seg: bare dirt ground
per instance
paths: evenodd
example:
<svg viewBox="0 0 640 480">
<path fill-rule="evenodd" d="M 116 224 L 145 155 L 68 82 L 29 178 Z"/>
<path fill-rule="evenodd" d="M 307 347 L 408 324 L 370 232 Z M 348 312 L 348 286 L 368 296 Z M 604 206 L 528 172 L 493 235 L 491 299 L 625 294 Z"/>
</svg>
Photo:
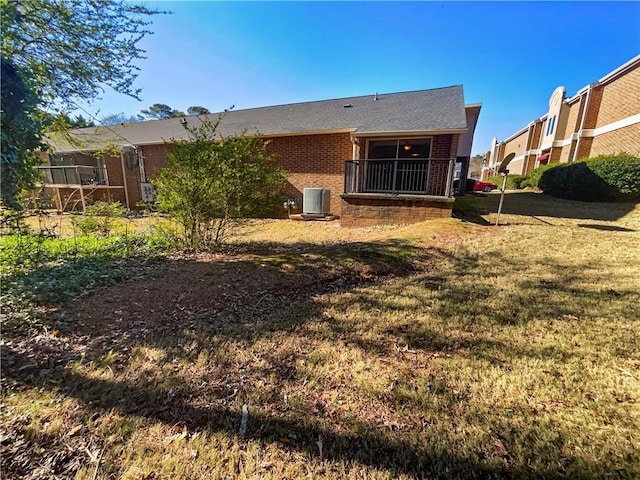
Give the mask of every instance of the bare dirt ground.
<svg viewBox="0 0 640 480">
<path fill-rule="evenodd" d="M 55 320 L 48 329 L 36 328 L 29 331 L 5 329 L 2 352 L 3 390 L 13 396 L 25 389 L 53 390 L 97 405 L 101 411 L 123 407 L 126 414 L 167 420 L 180 417 L 180 424 L 197 430 L 199 425 L 211 423 L 211 418 L 203 419 L 212 398 L 222 397 L 221 405 L 231 408 L 248 380 L 260 382 L 265 371 L 245 372 L 233 365 L 227 365 L 224 379 L 212 387 L 192 384 L 204 371 L 189 366 L 187 374 L 170 362 L 171 378 L 180 373 L 189 378 L 189 402 L 185 401 L 174 387 L 170 399 L 155 396 L 137 369 L 129 370 L 130 354 L 139 354 L 140 348 L 177 349 L 183 361 L 198 363 L 191 353 L 201 349 L 198 338 L 206 337 L 213 342 L 218 338 L 249 342 L 268 331 L 290 328 L 310 317 L 315 298 L 383 280 L 403 277 L 412 273 L 425 258 L 407 238 L 443 244 L 453 242 L 468 228 L 453 220 L 427 225 L 342 230 L 337 222 L 295 222 L 266 220 L 250 222 L 237 228 L 230 244 L 218 253 L 174 254 L 164 262 L 144 266 L 135 277 L 121 284 L 97 290 L 91 295 L 63 305 L 45 305 L 46 317 Z M 68 434 L 42 434 L 31 431 L 31 423 L 35 421 L 49 429 L 54 413 L 46 413 L 43 418 L 28 410 L 18 415 L 4 403 L 2 447 L 4 473 L 9 478 L 67 478 L 92 459 L 95 440 L 81 434 L 96 415 L 79 411 L 76 405 L 68 412 L 70 425 L 60 418 L 52 422 Z M 117 384 L 78 375 L 70 365 L 107 366 L 117 379 Z M 68 231 L 68 215 L 51 216 L 47 221 Z M 283 362 L 272 370 L 288 379 L 291 368 Z M 287 312 L 275 325 L 270 318 L 278 312 Z M 140 232 L 149 228 L 149 220 L 135 226 Z M 230 414 L 223 410 L 220 415 L 227 418 Z"/>
</svg>

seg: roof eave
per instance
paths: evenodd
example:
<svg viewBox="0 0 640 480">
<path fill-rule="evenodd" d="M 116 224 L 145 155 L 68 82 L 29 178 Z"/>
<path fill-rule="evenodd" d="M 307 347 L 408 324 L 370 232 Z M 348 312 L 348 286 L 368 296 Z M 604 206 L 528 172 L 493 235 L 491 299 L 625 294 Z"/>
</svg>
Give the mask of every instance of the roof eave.
<svg viewBox="0 0 640 480">
<path fill-rule="evenodd" d="M 460 128 L 456 129 L 423 130 L 413 130 L 391 131 L 365 131 L 361 132 L 357 131 L 351 134 L 355 137 L 387 137 L 410 136 L 428 136 L 450 134 L 460 134 L 468 132 L 468 128 Z"/>
<path fill-rule="evenodd" d="M 259 132 L 258 135 L 265 138 L 287 137 L 294 136 L 318 135 L 329 134 L 352 133 L 358 130 L 357 128 L 351 127 L 352 128 L 331 129 L 313 130 L 292 132 L 272 133 L 265 133 Z"/>
<path fill-rule="evenodd" d="M 59 153 L 63 154 L 70 153 L 94 152 L 101 149 L 109 147 L 143 146 L 169 144 L 179 141 L 187 140 L 182 138 L 175 138 L 168 140 L 162 138 L 157 140 L 135 142 L 126 144 L 120 143 L 106 142 L 102 144 L 94 144 L 90 146 L 70 149 L 67 146 L 60 149 L 51 143 L 48 144 L 54 148 L 54 153 Z M 250 137 L 258 136 L 264 138 L 273 138 L 299 136 L 348 133 L 351 134 L 357 130 L 355 127 L 350 128 L 336 129 L 314 130 L 293 132 L 271 133 L 263 133 L 259 132 L 255 134 L 246 134 Z"/>
</svg>

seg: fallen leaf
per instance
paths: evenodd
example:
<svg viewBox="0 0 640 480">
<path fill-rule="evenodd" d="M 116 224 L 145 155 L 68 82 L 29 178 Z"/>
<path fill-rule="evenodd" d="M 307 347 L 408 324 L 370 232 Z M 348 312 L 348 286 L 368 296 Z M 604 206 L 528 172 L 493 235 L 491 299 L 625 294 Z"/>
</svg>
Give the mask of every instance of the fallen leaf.
<svg viewBox="0 0 640 480">
<path fill-rule="evenodd" d="M 97 449 L 93 451 L 91 451 L 87 448 L 85 446 L 85 450 L 87 453 L 91 462 L 97 464 L 99 460 L 101 452 L 101 449 Z"/>
<path fill-rule="evenodd" d="M 501 440 L 497 439 L 494 438 L 494 441 L 493 446 L 495 454 L 503 458 L 509 456 L 509 454 Z"/>
<path fill-rule="evenodd" d="M 81 425 L 78 425 L 70 429 L 68 433 L 66 434 L 69 436 L 73 436 L 79 432 L 83 427 L 82 423 Z"/>
</svg>

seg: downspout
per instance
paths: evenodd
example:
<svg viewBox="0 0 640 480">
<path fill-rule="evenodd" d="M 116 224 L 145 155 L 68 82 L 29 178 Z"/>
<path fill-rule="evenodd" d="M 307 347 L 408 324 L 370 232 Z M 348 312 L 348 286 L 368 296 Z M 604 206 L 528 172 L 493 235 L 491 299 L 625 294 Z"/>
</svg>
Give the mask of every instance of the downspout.
<svg viewBox="0 0 640 480">
<path fill-rule="evenodd" d="M 144 166 L 144 162 L 143 147 L 138 148 L 134 147 L 139 164 L 141 183 L 146 183 L 146 176 Z"/>
<path fill-rule="evenodd" d="M 359 142 L 354 136 L 351 136 L 352 146 L 352 160 L 357 160 L 357 150 Z"/>
<path fill-rule="evenodd" d="M 578 154 L 582 132 L 585 124 L 588 111 L 590 98 L 592 89 L 594 84 L 589 84 L 587 91 L 585 94 L 585 101 L 579 130 L 578 131 L 578 135 L 572 160 L 572 163 L 576 161 Z"/>
<path fill-rule="evenodd" d="M 529 166 L 534 133 L 534 122 L 530 122 L 528 129 L 527 138 L 525 149 L 525 159 L 523 163 L 523 174 L 527 176 L 530 172 Z M 534 157 L 534 165 L 535 163 L 535 155 Z"/>
<path fill-rule="evenodd" d="M 487 178 L 493 174 L 495 167 L 495 166 L 497 155 L 498 142 L 496 137 L 493 137 L 492 141 L 490 157 L 489 158 L 489 175 L 487 175 Z M 483 180 L 486 180 L 485 176 L 483 171 Z"/>
<path fill-rule="evenodd" d="M 120 158 L 121 156 L 121 166 L 123 178 L 124 191 L 127 210 L 130 210 L 129 199 L 127 184 L 127 180 L 125 170 L 124 157 L 124 153 L 121 149 Z"/>
<path fill-rule="evenodd" d="M 358 154 L 359 140 L 352 135 L 351 137 L 352 145 L 352 159 L 354 162 L 354 166 L 359 162 L 355 162 L 355 160 L 358 160 Z M 350 189 L 350 193 L 354 193 L 356 189 L 356 178 L 359 174 L 359 166 L 354 167 L 352 166 L 351 184 Z M 347 177 L 346 166 L 345 168 L 344 176 L 345 182 L 345 187 L 344 189 L 346 194 L 347 189 L 346 187 Z"/>
</svg>

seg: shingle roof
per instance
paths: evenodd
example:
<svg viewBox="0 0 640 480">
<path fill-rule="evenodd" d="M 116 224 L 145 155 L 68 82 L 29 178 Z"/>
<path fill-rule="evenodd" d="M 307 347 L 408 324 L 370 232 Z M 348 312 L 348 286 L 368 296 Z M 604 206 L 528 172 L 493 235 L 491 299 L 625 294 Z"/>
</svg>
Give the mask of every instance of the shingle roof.
<svg viewBox="0 0 640 480">
<path fill-rule="evenodd" d="M 467 127 L 462 85 L 448 87 L 399 93 L 380 94 L 229 111 L 225 115 L 217 130 L 223 137 L 240 134 L 244 129 L 249 134 L 258 133 L 269 136 L 340 130 L 353 132 L 358 135 L 404 133 L 414 132 L 427 133 L 466 131 Z M 84 142 L 81 147 L 75 147 L 60 138 L 52 137 L 50 143 L 59 151 L 88 150 L 99 148 L 106 143 L 141 145 L 188 138 L 187 133 L 180 123 L 182 118 L 165 119 L 107 127 L 94 127 L 75 130 L 71 133 Z M 201 120 L 195 116 L 184 117 L 190 126 L 197 126 Z M 208 115 L 213 120 L 217 119 L 219 113 Z"/>
</svg>

